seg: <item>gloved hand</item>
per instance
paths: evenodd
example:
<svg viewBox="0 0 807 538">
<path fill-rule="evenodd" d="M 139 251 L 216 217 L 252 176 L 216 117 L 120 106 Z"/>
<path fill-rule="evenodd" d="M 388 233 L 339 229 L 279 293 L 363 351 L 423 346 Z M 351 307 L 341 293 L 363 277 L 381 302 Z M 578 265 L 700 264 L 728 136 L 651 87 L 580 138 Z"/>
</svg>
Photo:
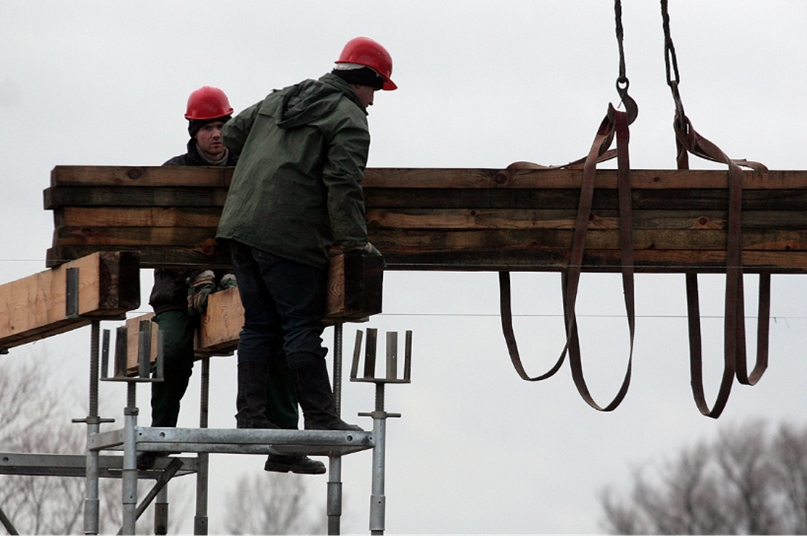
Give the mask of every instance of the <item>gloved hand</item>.
<svg viewBox="0 0 807 538">
<path fill-rule="evenodd" d="M 362 246 L 352 247 L 345 250 L 346 253 L 360 253 L 372 256 L 382 256 L 380 252 L 368 241 L 366 244 Z"/>
<path fill-rule="evenodd" d="M 232 273 L 227 273 L 223 275 L 215 291 L 221 291 L 237 287 L 237 283 L 235 275 Z"/>
<path fill-rule="evenodd" d="M 194 316 L 200 316 L 206 311 L 208 298 L 209 294 L 215 291 L 214 274 L 212 270 L 205 270 L 189 280 L 188 301 L 188 314 Z"/>
</svg>

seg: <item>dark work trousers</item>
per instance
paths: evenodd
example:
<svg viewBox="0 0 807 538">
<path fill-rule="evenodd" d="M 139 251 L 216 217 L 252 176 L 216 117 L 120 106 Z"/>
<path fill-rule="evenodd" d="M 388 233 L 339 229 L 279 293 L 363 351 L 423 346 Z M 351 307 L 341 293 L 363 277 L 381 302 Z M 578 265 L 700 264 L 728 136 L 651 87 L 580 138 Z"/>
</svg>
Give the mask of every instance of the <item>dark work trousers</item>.
<svg viewBox="0 0 807 538">
<path fill-rule="evenodd" d="M 152 427 L 174 427 L 177 423 L 180 407 L 180 401 L 186 390 L 191 376 L 194 358 L 194 334 L 199 321 L 198 317 L 189 315 L 186 311 L 177 310 L 164 312 L 155 316 L 155 320 L 163 334 L 164 372 L 164 381 L 152 383 L 151 405 L 152 409 Z"/>
<path fill-rule="evenodd" d="M 323 270 L 276 256 L 261 250 L 233 241 L 229 241 L 235 275 L 245 312 L 245 320 L 238 346 L 238 362 L 257 361 L 269 361 L 274 376 L 284 368 L 289 382 L 289 399 L 294 396 L 291 369 L 315 363 L 324 362 L 327 351 L 322 345 L 323 318 L 325 307 L 327 273 Z M 277 396 L 274 402 L 268 402 L 267 409 L 285 405 L 285 397 Z M 280 422 L 275 422 L 267 412 L 268 418 L 280 426 Z"/>
</svg>

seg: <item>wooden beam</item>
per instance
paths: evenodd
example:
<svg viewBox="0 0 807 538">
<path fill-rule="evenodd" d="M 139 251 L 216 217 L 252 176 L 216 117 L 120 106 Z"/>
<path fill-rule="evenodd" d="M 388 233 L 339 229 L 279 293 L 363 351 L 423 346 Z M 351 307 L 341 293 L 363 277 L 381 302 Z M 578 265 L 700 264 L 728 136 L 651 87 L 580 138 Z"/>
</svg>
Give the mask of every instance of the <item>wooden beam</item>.
<svg viewBox="0 0 807 538">
<path fill-rule="evenodd" d="M 137 207 L 184 206 L 188 207 L 223 206 L 227 192 L 227 187 L 159 187 L 139 188 L 92 186 L 60 187 L 49 187 L 44 192 L 44 199 L 45 209 L 53 209 L 70 206 L 89 207 L 123 207 L 128 206 Z"/>
<path fill-rule="evenodd" d="M 127 371 L 129 375 L 137 376 L 139 369 L 138 357 L 139 353 L 139 335 L 141 322 L 146 321 L 150 321 L 150 343 L 149 360 L 152 364 L 158 352 L 158 325 L 152 322 L 154 316 L 153 312 L 128 319 L 125 323 L 127 339 L 126 340 L 126 355 Z"/>
<path fill-rule="evenodd" d="M 200 322 L 200 327 L 196 334 L 195 349 L 200 352 L 215 354 L 232 352 L 237 346 L 239 335 L 244 323 L 244 311 L 237 287 L 211 294 L 208 298 L 208 307 Z"/>
<path fill-rule="evenodd" d="M 217 227 L 221 212 L 221 207 L 144 207 L 65 207 L 54 209 L 54 222 L 57 228 L 62 227 L 201 227 L 213 228 Z"/>
<path fill-rule="evenodd" d="M 582 170 L 408 169 L 370 169 L 366 171 L 364 186 L 369 239 L 386 257 L 387 269 L 418 270 L 498 270 L 516 267 L 523 270 L 556 271 L 568 257 L 577 209 Z M 100 250 L 138 249 L 144 267 L 229 267 L 229 253 L 213 240 L 232 168 L 150 167 L 55 167 L 46 196 L 46 207 L 53 209 L 56 229 L 48 258 L 49 267 Z M 686 260 L 716 259 L 724 256 L 727 209 L 727 172 L 719 170 L 632 170 L 634 244 L 638 270 L 692 271 Z M 743 172 L 743 259 L 747 271 L 807 272 L 801 253 L 807 243 L 807 172 L 801 171 Z M 587 250 L 608 252 L 615 247 L 618 227 L 616 170 L 597 171 L 593 207 L 590 217 Z M 611 257 L 592 253 L 586 257 L 585 271 L 618 270 L 618 264 L 598 265 Z"/>
<path fill-rule="evenodd" d="M 83 185 L 96 186 L 104 185 L 111 186 L 134 187 L 142 186 L 146 187 L 165 186 L 196 186 L 225 187 L 229 186 L 233 168 L 223 167 L 174 167 L 148 166 L 142 167 L 120 166 L 56 166 L 51 173 L 51 186 L 79 186 Z"/>
<path fill-rule="evenodd" d="M 426 188 L 455 189 L 459 188 L 572 189 L 579 188 L 582 177 L 582 170 L 513 170 L 458 168 L 367 168 L 363 184 L 364 188 Z M 107 186 L 151 188 L 160 186 L 221 187 L 229 186 L 233 171 L 233 167 L 166 167 L 156 166 L 134 167 L 106 166 L 56 166 L 51 172 L 51 186 Z M 727 172 L 719 170 L 631 170 L 631 183 L 633 189 L 723 189 L 727 188 Z M 743 174 L 744 189 L 761 189 L 772 190 L 804 188 L 807 181 L 807 171 L 793 170 L 772 170 L 762 173 L 745 170 Z M 617 171 L 612 169 L 597 170 L 595 188 L 615 189 L 617 185 Z"/>
<path fill-rule="evenodd" d="M 382 259 L 353 254 L 330 258 L 326 323 L 362 321 L 371 315 L 381 312 Z M 244 311 L 237 287 L 209 294 L 207 310 L 201 317 L 194 344 L 197 355 L 223 355 L 231 353 L 236 349 L 244 322 Z M 138 373 L 138 338 L 141 320 L 153 320 L 154 314 L 146 314 L 126 321 L 127 333 L 127 370 L 131 376 Z M 153 360 L 157 353 L 158 325 L 152 322 L 150 359 Z"/>
<path fill-rule="evenodd" d="M 89 324 L 92 318 L 104 318 L 115 319 L 140 305 L 139 259 L 136 252 L 105 252 L 92 254 L 57 267 L 0 286 L 0 348 L 5 349 L 58 334 Z M 67 310 L 68 278 L 68 269 L 78 269 L 78 286 L 77 317 L 68 316 Z"/>
<path fill-rule="evenodd" d="M 335 255 L 329 258 L 328 277 L 328 285 L 326 303 L 326 320 L 334 322 L 367 318 L 382 311 L 382 299 L 384 260 L 377 256 L 369 256 L 353 253 Z"/>
</svg>

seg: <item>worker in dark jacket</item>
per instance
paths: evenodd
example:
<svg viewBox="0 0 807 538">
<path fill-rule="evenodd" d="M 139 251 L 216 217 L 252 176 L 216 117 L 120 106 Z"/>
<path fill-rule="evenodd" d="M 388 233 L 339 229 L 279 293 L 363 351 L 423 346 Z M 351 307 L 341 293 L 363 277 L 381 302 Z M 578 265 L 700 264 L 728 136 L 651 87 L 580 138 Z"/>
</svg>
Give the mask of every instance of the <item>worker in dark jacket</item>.
<svg viewBox="0 0 807 538">
<path fill-rule="evenodd" d="M 164 381 L 152 384 L 152 427 L 174 427 L 177 423 L 181 400 L 187 388 L 194 362 L 194 335 L 206 307 L 207 297 L 211 292 L 236 286 L 235 277 L 229 272 L 198 269 L 155 269 L 154 284 L 149 301 L 155 312 L 155 320 L 163 333 Z M 221 139 L 221 128 L 234 112 L 224 92 L 217 88 L 206 86 L 193 92 L 188 100 L 185 118 L 189 120 L 188 130 L 190 135 L 186 153 L 169 159 L 163 166 L 235 166 L 239 155 L 225 147 Z M 284 371 L 278 371 L 267 390 L 275 402 L 271 418 L 289 428 L 296 428 L 299 418 L 290 372 L 287 366 Z M 147 469 L 152 467 L 156 458 L 167 454 L 163 452 L 142 452 L 138 458 L 138 469 Z M 308 460 L 318 465 L 325 471 L 323 463 Z"/>
<path fill-rule="evenodd" d="M 305 429 L 360 429 L 341 420 L 336 412 L 321 339 L 325 309 L 328 254 L 331 246 L 379 255 L 367 240 L 362 183 L 370 142 L 366 113 L 378 89 L 393 90 L 391 57 L 384 47 L 369 38 L 357 38 L 347 43 L 333 71 L 316 80 L 310 80 L 273 92 L 226 123 L 221 134 L 226 146 L 240 154 L 219 224 L 217 238 L 229 245 L 246 317 L 238 345 L 238 427 L 272 428 L 279 426 L 264 419 L 263 380 L 274 363 L 286 359 L 294 375 L 298 401 L 303 410 Z"/>
</svg>

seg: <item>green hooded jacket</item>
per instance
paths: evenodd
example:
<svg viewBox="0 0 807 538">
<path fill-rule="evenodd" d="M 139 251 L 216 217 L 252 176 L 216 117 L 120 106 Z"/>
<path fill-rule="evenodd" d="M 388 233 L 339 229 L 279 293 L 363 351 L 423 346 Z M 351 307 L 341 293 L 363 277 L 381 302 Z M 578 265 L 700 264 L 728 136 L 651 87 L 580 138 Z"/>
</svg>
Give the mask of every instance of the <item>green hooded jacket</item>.
<svg viewBox="0 0 807 538">
<path fill-rule="evenodd" d="M 219 224 L 217 238 L 235 240 L 278 256 L 323 269 L 327 268 L 328 250 L 334 244 L 347 248 L 367 244 L 364 201 L 361 185 L 368 156 L 370 140 L 366 110 L 351 87 L 336 75 L 326 74 L 318 80 L 308 80 L 274 92 L 228 121 L 222 129 L 222 141 L 231 150 L 240 154 Z"/>
</svg>

